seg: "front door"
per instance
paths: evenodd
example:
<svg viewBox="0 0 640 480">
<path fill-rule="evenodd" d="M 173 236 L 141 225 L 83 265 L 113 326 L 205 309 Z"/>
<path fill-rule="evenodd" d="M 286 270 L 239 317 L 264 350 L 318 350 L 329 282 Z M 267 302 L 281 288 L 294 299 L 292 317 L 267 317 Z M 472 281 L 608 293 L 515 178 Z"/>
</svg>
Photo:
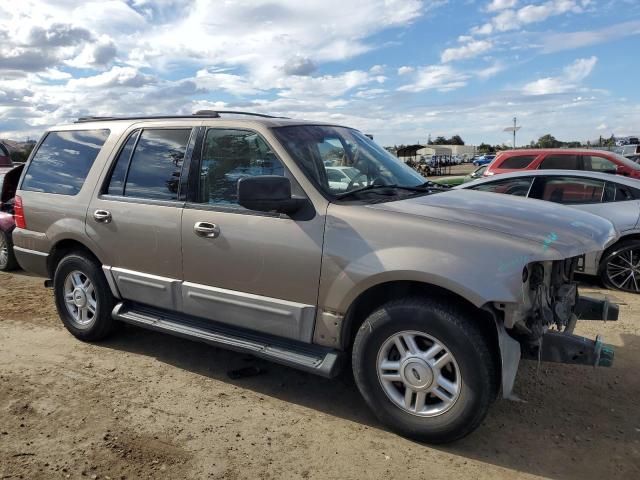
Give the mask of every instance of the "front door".
<svg viewBox="0 0 640 480">
<path fill-rule="evenodd" d="M 100 251 L 106 269 L 110 267 L 121 296 L 125 299 L 177 311 L 180 305 L 180 285 L 182 278 L 181 218 L 184 203 L 179 200 L 178 193 L 179 183 L 183 162 L 191 134 L 191 128 L 145 128 L 131 132 L 121 149 L 102 189 L 94 198 L 87 213 L 86 231 Z"/>
<path fill-rule="evenodd" d="M 195 155 L 201 157 L 197 170 L 198 184 L 196 201 L 186 203 L 182 221 L 183 265 L 184 282 L 182 290 L 183 309 L 186 313 L 235 326 L 298 340 L 310 342 L 312 338 L 320 273 L 325 212 L 317 212 L 304 218 L 291 218 L 285 215 L 249 211 L 237 204 L 237 183 L 242 177 L 264 175 L 284 175 L 291 179 L 294 192 L 300 191 L 295 180 L 261 135 L 251 130 L 211 128 L 206 131 L 201 152 Z"/>
</svg>

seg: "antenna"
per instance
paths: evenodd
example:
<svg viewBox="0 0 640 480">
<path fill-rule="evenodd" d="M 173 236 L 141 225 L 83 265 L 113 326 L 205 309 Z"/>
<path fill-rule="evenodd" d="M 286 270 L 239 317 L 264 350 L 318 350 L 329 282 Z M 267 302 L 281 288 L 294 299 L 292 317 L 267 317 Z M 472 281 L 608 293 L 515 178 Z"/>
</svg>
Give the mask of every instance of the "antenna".
<svg viewBox="0 0 640 480">
<path fill-rule="evenodd" d="M 503 130 L 503 131 L 508 132 L 513 132 L 513 147 L 515 150 L 516 146 L 516 132 L 522 128 L 521 126 L 517 126 L 517 119 L 515 116 L 513 119 L 513 127 L 508 127 Z"/>
</svg>

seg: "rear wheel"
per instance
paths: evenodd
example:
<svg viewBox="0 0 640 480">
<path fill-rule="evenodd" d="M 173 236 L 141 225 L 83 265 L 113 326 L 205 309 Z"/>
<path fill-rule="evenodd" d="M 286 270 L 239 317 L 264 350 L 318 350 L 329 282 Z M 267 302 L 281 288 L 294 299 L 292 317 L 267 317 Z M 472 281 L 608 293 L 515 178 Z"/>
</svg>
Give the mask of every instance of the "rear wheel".
<svg viewBox="0 0 640 480">
<path fill-rule="evenodd" d="M 9 234 L 1 230 L 0 231 L 0 271 L 8 271 L 15 270 L 18 266 L 18 264 L 13 251 L 13 245 Z"/>
<path fill-rule="evenodd" d="M 640 293 L 640 241 L 636 240 L 627 240 L 619 243 L 606 252 L 601 261 L 600 266 L 600 277 L 603 282 L 608 288 L 632 292 L 635 293 Z"/>
<path fill-rule="evenodd" d="M 79 253 L 74 253 L 63 258 L 57 266 L 54 277 L 54 292 L 57 309 L 63 324 L 73 335 L 82 340 L 89 341 L 94 341 L 102 339 L 109 335 L 114 328 L 115 322 L 112 318 L 111 313 L 115 303 L 109 286 L 99 265 L 91 258 Z"/>
<path fill-rule="evenodd" d="M 359 389 L 369 406 L 381 421 L 400 434 L 412 438 L 433 443 L 445 443 L 464 437 L 479 426 L 495 396 L 497 375 L 492 357 L 484 337 L 464 312 L 439 302 L 425 299 L 406 299 L 385 304 L 366 319 L 356 335 L 352 357 L 354 376 Z"/>
</svg>

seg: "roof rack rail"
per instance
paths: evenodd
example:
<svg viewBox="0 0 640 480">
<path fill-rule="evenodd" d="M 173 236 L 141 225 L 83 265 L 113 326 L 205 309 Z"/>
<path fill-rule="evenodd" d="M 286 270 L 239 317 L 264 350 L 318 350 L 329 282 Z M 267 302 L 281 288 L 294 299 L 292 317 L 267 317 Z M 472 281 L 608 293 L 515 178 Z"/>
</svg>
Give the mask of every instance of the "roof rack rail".
<svg viewBox="0 0 640 480">
<path fill-rule="evenodd" d="M 238 111 L 216 110 L 199 110 L 191 115 L 171 115 L 149 116 L 131 116 L 127 117 L 105 116 L 90 116 L 80 117 L 73 123 L 83 123 L 97 121 L 137 120 L 158 120 L 167 119 L 200 118 L 220 118 L 220 114 L 229 114 L 244 115 L 265 118 L 272 118 L 287 119 L 290 117 L 282 117 L 250 112 Z"/>
</svg>

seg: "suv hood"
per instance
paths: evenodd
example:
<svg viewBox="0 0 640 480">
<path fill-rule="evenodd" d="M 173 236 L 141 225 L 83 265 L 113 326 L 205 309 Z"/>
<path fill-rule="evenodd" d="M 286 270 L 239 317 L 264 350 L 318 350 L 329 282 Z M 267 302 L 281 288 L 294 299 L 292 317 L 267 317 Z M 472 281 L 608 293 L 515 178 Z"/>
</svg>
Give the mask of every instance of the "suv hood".
<svg viewBox="0 0 640 480">
<path fill-rule="evenodd" d="M 370 205 L 370 208 L 415 216 L 438 221 L 453 222 L 496 232 L 543 245 L 545 249 L 556 250 L 564 258 L 605 249 L 609 245 L 618 238 L 618 232 L 609 220 L 586 212 L 549 202 L 500 194 L 460 189 L 385 203 Z"/>
</svg>

